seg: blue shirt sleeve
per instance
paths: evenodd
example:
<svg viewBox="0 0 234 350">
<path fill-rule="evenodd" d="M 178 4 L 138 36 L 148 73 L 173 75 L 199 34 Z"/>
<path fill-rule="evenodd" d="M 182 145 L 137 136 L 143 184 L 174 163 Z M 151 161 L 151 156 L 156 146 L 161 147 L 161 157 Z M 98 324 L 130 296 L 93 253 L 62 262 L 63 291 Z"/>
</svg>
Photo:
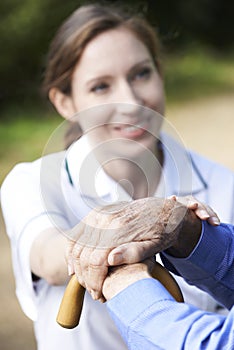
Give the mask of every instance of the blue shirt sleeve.
<svg viewBox="0 0 234 350">
<path fill-rule="evenodd" d="M 151 350 L 169 350 L 173 349 L 182 350 L 188 350 L 195 349 L 197 350 L 234 349 L 234 309 L 232 309 L 227 317 L 202 311 L 191 305 L 176 302 L 162 285 L 158 281 L 148 278 L 136 282 L 107 302 L 107 306 L 110 314 L 114 320 L 126 343 L 129 349 L 140 350 L 144 349 Z"/>
<path fill-rule="evenodd" d="M 188 283 L 196 286 L 212 295 L 216 300 L 225 306 L 230 309 L 234 304 L 234 226 L 226 224 L 222 224 L 216 227 L 212 226 L 205 222 L 203 222 L 203 229 L 201 237 L 197 245 L 188 258 L 180 259 L 164 254 L 162 259 L 165 265 L 169 270 L 172 265 L 180 275 L 183 276 Z"/>
<path fill-rule="evenodd" d="M 203 222 L 203 228 L 200 240 L 190 256 L 185 259 L 178 259 L 164 254 L 164 262 L 171 266 L 189 282 L 207 291 L 231 310 L 227 316 L 220 315 L 202 311 L 191 305 L 176 302 L 163 286 L 157 281 L 149 278 L 136 282 L 107 302 L 108 309 L 129 348 L 129 349 L 166 350 L 176 349 L 181 350 L 197 350 L 234 349 L 234 226 L 223 224 L 217 227 L 210 226 L 207 222 Z"/>
</svg>

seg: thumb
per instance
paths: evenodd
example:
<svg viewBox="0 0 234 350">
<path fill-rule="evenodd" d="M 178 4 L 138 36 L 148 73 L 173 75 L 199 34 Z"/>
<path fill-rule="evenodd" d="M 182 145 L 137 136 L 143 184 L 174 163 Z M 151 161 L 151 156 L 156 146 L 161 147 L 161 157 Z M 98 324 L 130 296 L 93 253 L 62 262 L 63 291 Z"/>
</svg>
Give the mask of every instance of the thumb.
<svg viewBox="0 0 234 350">
<path fill-rule="evenodd" d="M 131 242 L 123 244 L 115 248 L 109 253 L 108 258 L 108 263 L 110 266 L 114 266 L 124 264 L 131 264 L 135 263 L 140 262 L 145 259 L 151 257 L 159 251 L 156 251 L 155 243 L 152 241 L 142 241 L 140 242 Z"/>
</svg>

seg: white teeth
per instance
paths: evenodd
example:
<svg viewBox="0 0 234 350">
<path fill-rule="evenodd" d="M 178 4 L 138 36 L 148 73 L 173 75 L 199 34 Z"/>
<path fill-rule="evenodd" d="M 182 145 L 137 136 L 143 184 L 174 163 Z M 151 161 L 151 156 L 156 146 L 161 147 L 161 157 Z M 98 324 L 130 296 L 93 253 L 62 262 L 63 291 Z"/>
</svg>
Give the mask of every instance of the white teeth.
<svg viewBox="0 0 234 350">
<path fill-rule="evenodd" d="M 131 126 L 129 127 L 124 128 L 124 130 L 129 131 L 139 130 L 141 128 L 137 126 Z"/>
<path fill-rule="evenodd" d="M 136 130 L 141 129 L 144 124 L 143 122 L 136 125 L 133 125 L 125 127 L 124 129 L 127 131 L 132 131 Z"/>
</svg>

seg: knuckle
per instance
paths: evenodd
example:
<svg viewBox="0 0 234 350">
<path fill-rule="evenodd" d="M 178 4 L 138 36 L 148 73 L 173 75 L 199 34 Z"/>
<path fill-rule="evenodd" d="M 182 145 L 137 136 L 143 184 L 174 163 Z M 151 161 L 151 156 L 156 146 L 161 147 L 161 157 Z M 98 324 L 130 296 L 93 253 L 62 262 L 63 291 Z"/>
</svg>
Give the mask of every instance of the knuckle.
<svg viewBox="0 0 234 350">
<path fill-rule="evenodd" d="M 81 264 L 79 263 L 81 262 L 79 257 L 76 256 L 76 258 L 75 256 L 72 260 L 73 262 L 76 266 Z"/>
<path fill-rule="evenodd" d="M 82 247 L 82 248 L 77 256 L 79 257 L 81 261 L 87 261 L 89 260 L 93 249 L 86 247 Z"/>
<path fill-rule="evenodd" d="M 72 251 L 72 255 L 75 256 L 80 256 L 82 252 L 83 249 L 82 246 L 77 243 L 75 244 L 74 245 Z"/>
<path fill-rule="evenodd" d="M 101 257 L 96 258 L 92 257 L 91 257 L 89 261 L 89 263 L 90 267 L 94 269 L 99 269 L 102 265 L 103 267 L 103 264 L 105 260 Z"/>
<path fill-rule="evenodd" d="M 102 265 L 107 265 L 107 259 L 109 251 L 110 250 L 95 250 L 91 253 L 89 261 L 90 265 L 90 266 L 97 267 L 104 266 Z"/>
</svg>

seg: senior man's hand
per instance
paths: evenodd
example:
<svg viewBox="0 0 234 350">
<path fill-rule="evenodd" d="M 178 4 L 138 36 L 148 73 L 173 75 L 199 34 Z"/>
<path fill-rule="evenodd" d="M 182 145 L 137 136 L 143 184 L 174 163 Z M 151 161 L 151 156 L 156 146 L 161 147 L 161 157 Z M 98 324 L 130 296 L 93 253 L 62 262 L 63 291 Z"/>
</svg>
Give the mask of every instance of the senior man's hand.
<svg viewBox="0 0 234 350">
<path fill-rule="evenodd" d="M 196 229 L 197 235 L 200 235 L 201 224 L 199 220 L 195 220 L 196 215 L 187 210 L 189 206 L 199 214 L 197 202 L 192 202 L 183 204 L 177 201 L 175 196 L 169 199 L 153 198 L 147 198 L 129 202 L 120 203 L 93 210 L 84 220 L 69 232 L 70 237 L 68 251 L 68 264 L 70 268 L 70 273 L 75 272 L 79 281 L 91 294 L 94 299 L 103 299 L 102 288 L 103 282 L 108 272 L 108 268 L 110 264 L 117 265 L 123 263 L 123 259 L 127 263 L 133 263 L 144 260 L 145 258 L 150 257 L 161 251 L 176 245 L 181 241 L 181 228 L 184 227 L 188 230 L 192 214 L 193 226 L 196 222 Z M 116 252 L 112 255 L 112 248 L 119 247 L 113 250 Z M 206 213 L 205 217 L 206 219 L 211 215 Z M 120 253 L 122 248 L 125 254 Z"/>
<path fill-rule="evenodd" d="M 181 258 L 186 257 L 192 252 L 199 239 L 201 231 L 200 220 L 205 220 L 213 226 L 219 225 L 220 221 L 218 216 L 211 207 L 199 201 L 192 196 L 179 197 L 173 196 L 169 198 L 175 200 L 184 205 L 189 209 L 190 209 L 182 219 L 182 224 L 179 231 L 176 231 L 177 235 L 173 234 L 170 238 L 172 243 L 167 252 L 173 255 Z M 132 241 L 127 242 L 127 243 L 120 245 L 111 251 L 108 257 L 108 263 L 112 266 L 123 264 L 127 264 L 139 262 L 150 256 L 145 253 L 148 248 L 148 243 L 151 249 L 151 244 L 147 241 L 142 242 Z M 160 242 L 161 248 L 165 242 L 164 249 L 158 250 L 155 244 L 155 253 L 167 249 L 166 245 L 168 241 L 164 241 L 164 234 L 163 234 Z"/>
<path fill-rule="evenodd" d="M 179 202 L 174 198 L 169 199 L 155 198 L 146 198 L 128 202 L 122 202 L 117 204 L 95 209 L 80 223 L 69 232 L 70 237 L 67 258 L 71 273 L 75 272 L 79 281 L 91 294 L 94 299 L 98 299 L 102 298 L 102 288 L 103 282 L 108 272 L 108 256 L 112 249 L 128 242 L 141 242 L 141 260 L 152 256 L 156 253 L 169 247 L 176 241 L 180 227 L 187 212 L 187 206 Z M 132 255 L 130 250 L 129 255 Z"/>
<path fill-rule="evenodd" d="M 151 259 L 145 259 L 144 262 L 127 265 L 123 265 L 111 268 L 103 284 L 102 291 L 104 296 L 106 300 L 109 300 L 126 288 L 132 284 L 140 280 L 147 278 L 152 278 L 151 273 L 153 268 L 155 264 Z"/>
</svg>

